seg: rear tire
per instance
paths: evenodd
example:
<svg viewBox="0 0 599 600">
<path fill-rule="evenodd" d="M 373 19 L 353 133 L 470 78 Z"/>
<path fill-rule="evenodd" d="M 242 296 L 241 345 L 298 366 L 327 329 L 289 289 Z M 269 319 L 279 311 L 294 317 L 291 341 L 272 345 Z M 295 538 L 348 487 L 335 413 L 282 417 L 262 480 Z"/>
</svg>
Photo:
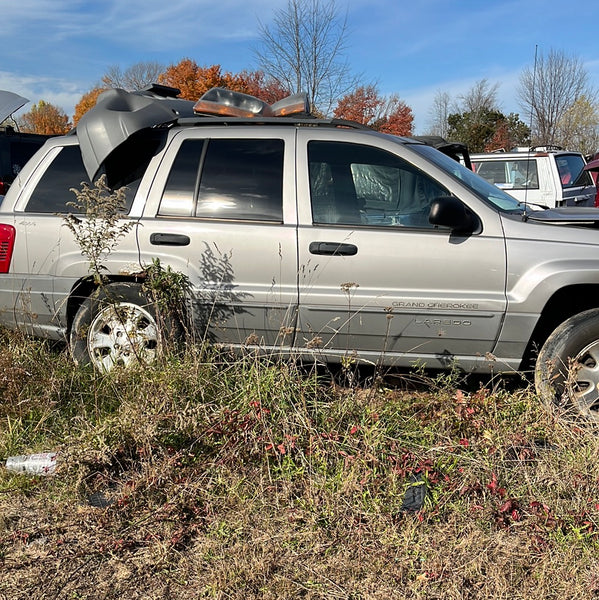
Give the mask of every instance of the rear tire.
<svg viewBox="0 0 599 600">
<path fill-rule="evenodd" d="M 134 364 L 149 364 L 155 361 L 161 350 L 161 340 L 154 307 L 143 293 L 139 284 L 125 282 L 109 284 L 98 289 L 83 302 L 75 316 L 70 333 L 70 345 L 72 354 L 77 364 L 91 364 L 100 372 L 108 372 L 118 366 L 128 367 Z"/>
<path fill-rule="evenodd" d="M 567 410 L 577 416 L 599 423 L 599 309 L 591 309 L 573 316 L 560 325 L 548 338 L 538 355 L 535 371 L 535 383 L 537 391 L 542 398 Z"/>
</svg>

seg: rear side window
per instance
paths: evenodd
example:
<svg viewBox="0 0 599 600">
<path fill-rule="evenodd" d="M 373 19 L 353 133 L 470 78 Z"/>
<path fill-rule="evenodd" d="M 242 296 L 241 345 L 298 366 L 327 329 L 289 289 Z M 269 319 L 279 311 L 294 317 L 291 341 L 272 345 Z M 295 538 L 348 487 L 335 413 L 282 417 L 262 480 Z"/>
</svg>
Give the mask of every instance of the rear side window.
<svg viewBox="0 0 599 600">
<path fill-rule="evenodd" d="M 69 190 L 73 188 L 80 188 L 82 182 L 90 182 L 84 167 L 79 146 L 64 146 L 44 173 L 32 194 L 26 207 L 26 212 L 54 213 L 66 213 L 73 212 L 73 208 L 66 203 L 72 202 L 76 199 L 74 193 Z"/>
<path fill-rule="evenodd" d="M 164 215 L 219 219 L 252 220 L 282 222 L 282 210 L 284 141 L 277 139 L 220 139 L 200 140 L 194 139 L 183 142 L 172 167 L 163 193 L 159 214 Z"/>
<path fill-rule="evenodd" d="M 503 189 L 539 189 L 539 181 L 537 165 L 535 159 L 497 159 L 499 160 L 479 161 L 481 162 L 473 161 L 473 166 L 476 173 L 492 183 Z"/>
<path fill-rule="evenodd" d="M 80 189 L 82 182 L 89 183 L 89 178 L 84 167 L 79 145 L 70 145 L 63 147 L 40 179 L 27 204 L 26 212 L 55 213 L 71 213 L 75 209 L 68 204 L 77 199 L 71 189 Z M 105 174 L 108 186 L 114 190 L 125 187 L 125 214 L 129 212 L 136 192 L 150 160 L 163 144 L 163 136 L 158 134 L 142 132 L 142 134 L 132 136 L 109 156 L 102 166 L 100 174 Z"/>
</svg>

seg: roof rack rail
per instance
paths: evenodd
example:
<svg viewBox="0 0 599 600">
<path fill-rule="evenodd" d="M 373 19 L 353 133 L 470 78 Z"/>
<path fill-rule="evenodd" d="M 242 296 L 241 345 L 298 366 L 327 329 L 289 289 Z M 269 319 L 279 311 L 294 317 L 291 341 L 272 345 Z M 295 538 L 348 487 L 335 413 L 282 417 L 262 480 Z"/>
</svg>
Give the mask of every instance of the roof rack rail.
<svg viewBox="0 0 599 600">
<path fill-rule="evenodd" d="M 193 117 L 181 117 L 177 119 L 177 124 L 182 125 L 202 126 L 221 125 L 258 125 L 265 124 L 289 126 L 332 127 L 341 127 L 355 129 L 373 131 L 370 127 L 354 121 L 339 119 L 323 119 L 307 115 L 300 115 L 280 117 L 244 117 L 222 116 L 198 115 Z"/>
<path fill-rule="evenodd" d="M 550 145 L 544 145 L 532 146 L 530 149 L 531 152 L 539 151 L 544 152 L 558 151 L 562 151 L 565 149 L 562 147 L 557 145 L 553 145 L 549 144 Z"/>
</svg>

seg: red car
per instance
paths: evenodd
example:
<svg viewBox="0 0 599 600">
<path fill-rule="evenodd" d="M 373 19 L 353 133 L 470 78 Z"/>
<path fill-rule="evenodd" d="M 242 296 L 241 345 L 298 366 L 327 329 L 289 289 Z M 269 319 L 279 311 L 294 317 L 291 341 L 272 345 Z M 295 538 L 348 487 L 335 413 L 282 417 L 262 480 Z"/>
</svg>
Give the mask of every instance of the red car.
<svg viewBox="0 0 599 600">
<path fill-rule="evenodd" d="M 595 199 L 595 207 L 599 207 L 599 153 L 594 155 L 593 160 L 589 161 L 583 170 L 589 171 L 597 188 L 597 193 Z"/>
</svg>

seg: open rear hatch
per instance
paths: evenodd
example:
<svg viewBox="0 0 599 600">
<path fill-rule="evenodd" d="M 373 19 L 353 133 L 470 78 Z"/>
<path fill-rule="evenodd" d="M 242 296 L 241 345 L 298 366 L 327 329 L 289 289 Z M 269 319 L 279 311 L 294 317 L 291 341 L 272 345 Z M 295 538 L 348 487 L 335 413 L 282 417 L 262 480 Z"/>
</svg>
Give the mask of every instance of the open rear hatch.
<svg viewBox="0 0 599 600">
<path fill-rule="evenodd" d="M 91 181 L 95 180 L 102 165 L 111 154 L 135 134 L 142 130 L 171 124 L 182 118 L 209 116 L 212 118 L 216 116 L 239 118 L 281 117 L 309 113 L 309 105 L 306 93 L 295 94 L 270 105 L 252 96 L 222 88 L 211 88 L 196 102 L 178 98 L 179 89 L 157 84 L 152 84 L 143 90 L 130 92 L 120 89 L 110 89 L 100 95 L 95 106 L 81 117 L 76 129 L 85 168 Z"/>
<path fill-rule="evenodd" d="M 139 92 L 130 92 L 120 89 L 110 89 L 100 95 L 95 106 L 81 117 L 77 125 L 77 132 L 84 165 L 91 182 L 95 180 L 102 164 L 111 153 L 133 135 L 141 130 L 171 123 L 179 118 L 193 115 L 193 102 L 175 98 L 179 90 L 162 86 L 153 85 Z"/>
</svg>

